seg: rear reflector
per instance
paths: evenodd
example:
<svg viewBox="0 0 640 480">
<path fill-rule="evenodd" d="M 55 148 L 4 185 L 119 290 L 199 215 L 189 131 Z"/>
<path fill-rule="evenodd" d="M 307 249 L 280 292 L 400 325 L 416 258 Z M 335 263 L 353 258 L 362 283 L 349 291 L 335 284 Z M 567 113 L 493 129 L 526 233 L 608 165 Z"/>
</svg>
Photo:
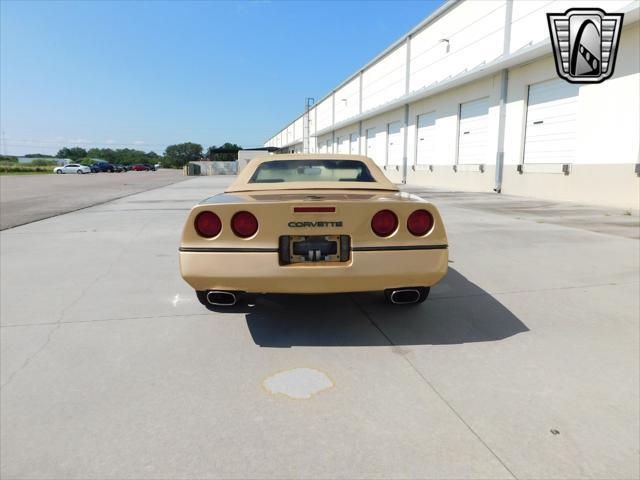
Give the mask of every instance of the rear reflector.
<svg viewBox="0 0 640 480">
<path fill-rule="evenodd" d="M 194 223 L 195 230 L 201 237 L 210 238 L 217 236 L 220 232 L 222 227 L 222 223 L 219 217 L 215 213 L 208 211 L 203 211 L 196 216 Z"/>
<path fill-rule="evenodd" d="M 434 219 L 430 212 L 423 210 L 416 210 L 408 217 L 407 224 L 407 228 L 413 235 L 418 236 L 422 236 L 429 232 L 432 228 L 434 223 Z"/>
<path fill-rule="evenodd" d="M 235 214 L 232 218 L 231 223 L 231 227 L 234 233 L 239 237 L 243 238 L 247 238 L 253 236 L 257 232 L 258 226 L 258 222 L 255 216 L 249 212 L 245 211 L 240 211 Z"/>
<path fill-rule="evenodd" d="M 294 212 L 297 213 L 328 213 L 335 212 L 335 207 L 294 207 Z"/>
<path fill-rule="evenodd" d="M 371 223 L 371 227 L 375 234 L 381 237 L 387 237 L 393 233 L 397 229 L 398 223 L 398 219 L 394 212 L 390 210 L 381 210 L 375 214 L 372 218 Z"/>
</svg>

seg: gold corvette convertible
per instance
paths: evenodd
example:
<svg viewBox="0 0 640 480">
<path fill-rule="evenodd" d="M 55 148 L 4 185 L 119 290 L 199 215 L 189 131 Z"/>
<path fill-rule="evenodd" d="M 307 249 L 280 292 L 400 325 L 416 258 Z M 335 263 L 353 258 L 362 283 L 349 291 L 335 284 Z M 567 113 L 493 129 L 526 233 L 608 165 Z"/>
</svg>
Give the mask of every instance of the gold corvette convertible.
<svg viewBox="0 0 640 480">
<path fill-rule="evenodd" d="M 448 256 L 446 231 L 436 206 L 417 196 L 399 191 L 385 176 L 372 160 L 364 156 L 323 154 L 288 154 L 259 157 L 251 161 L 227 190 L 204 200 L 192 208 L 185 224 L 179 249 L 181 275 L 195 289 L 199 300 L 206 306 L 233 306 L 241 293 L 294 293 L 307 294 L 372 291 L 384 291 L 389 301 L 395 304 L 411 304 L 423 302 L 427 298 L 430 286 L 436 284 L 447 272 Z"/>
</svg>

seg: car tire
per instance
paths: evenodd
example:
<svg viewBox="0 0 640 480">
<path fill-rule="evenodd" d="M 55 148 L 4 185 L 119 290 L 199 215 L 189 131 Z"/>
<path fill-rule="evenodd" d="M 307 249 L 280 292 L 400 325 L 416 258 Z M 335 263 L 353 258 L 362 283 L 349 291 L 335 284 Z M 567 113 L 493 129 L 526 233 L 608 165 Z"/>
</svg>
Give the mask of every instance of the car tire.
<svg viewBox="0 0 640 480">
<path fill-rule="evenodd" d="M 59 169 L 54 172 L 57 174 L 63 174 L 62 170 Z"/>
<path fill-rule="evenodd" d="M 77 172 L 77 174 L 84 174 L 84 171 L 82 169 L 78 169 Z"/>
<path fill-rule="evenodd" d="M 411 303 L 401 304 L 394 304 L 391 300 L 391 293 L 394 289 L 388 289 L 384 291 L 384 293 L 388 303 L 395 305 L 415 305 L 423 303 L 428 297 L 430 292 L 430 287 L 406 287 L 413 290 L 417 290 L 419 293 L 419 297 L 417 301 Z"/>
</svg>

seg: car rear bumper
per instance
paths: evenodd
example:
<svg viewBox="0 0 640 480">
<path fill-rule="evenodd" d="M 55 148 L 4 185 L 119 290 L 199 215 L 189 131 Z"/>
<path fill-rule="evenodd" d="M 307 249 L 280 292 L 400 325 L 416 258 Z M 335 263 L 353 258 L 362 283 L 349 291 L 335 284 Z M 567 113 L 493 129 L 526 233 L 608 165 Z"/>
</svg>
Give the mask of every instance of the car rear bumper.
<svg viewBox="0 0 640 480">
<path fill-rule="evenodd" d="M 257 293 L 331 293 L 365 291 L 374 291 L 411 286 L 432 286 L 442 279 L 447 271 L 448 251 L 445 245 L 438 248 L 412 250 L 352 251 L 350 261 L 342 263 L 280 265 L 277 252 L 226 251 L 222 252 L 180 251 L 180 266 L 182 277 L 196 290 L 233 290 Z"/>
</svg>

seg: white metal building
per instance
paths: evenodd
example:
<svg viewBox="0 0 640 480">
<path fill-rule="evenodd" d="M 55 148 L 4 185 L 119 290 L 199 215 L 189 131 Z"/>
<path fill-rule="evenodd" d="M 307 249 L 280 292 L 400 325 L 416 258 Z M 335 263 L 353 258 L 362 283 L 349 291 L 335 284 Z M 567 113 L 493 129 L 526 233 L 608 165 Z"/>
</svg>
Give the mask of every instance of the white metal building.
<svg viewBox="0 0 640 480">
<path fill-rule="evenodd" d="M 575 0 L 450 0 L 366 65 L 344 81 L 308 111 L 309 152 L 361 153 L 374 159 L 393 181 L 460 190 L 495 191 L 550 199 L 578 201 L 638 210 L 640 199 L 640 0 Z M 601 7 L 609 13 L 622 12 L 624 17 L 614 76 L 600 84 L 575 85 L 557 77 L 545 13 L 563 13 L 571 7 Z M 303 131 L 307 120 L 303 114 L 267 141 L 264 145 L 294 152 L 304 152 Z"/>
</svg>

